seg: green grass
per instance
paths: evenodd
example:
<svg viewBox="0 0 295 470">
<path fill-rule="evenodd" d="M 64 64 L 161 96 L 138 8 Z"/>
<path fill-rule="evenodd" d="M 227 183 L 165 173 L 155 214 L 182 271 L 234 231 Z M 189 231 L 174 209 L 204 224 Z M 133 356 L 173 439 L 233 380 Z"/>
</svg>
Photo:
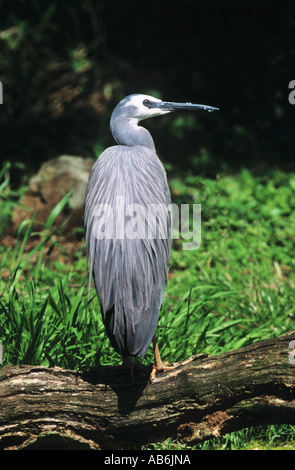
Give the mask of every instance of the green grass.
<svg viewBox="0 0 295 470">
<path fill-rule="evenodd" d="M 217 354 L 265 339 L 278 336 L 294 328 L 294 307 L 295 265 L 294 246 L 295 220 L 295 174 L 272 169 L 256 175 L 245 169 L 237 174 L 224 174 L 211 179 L 188 174 L 181 177 L 170 172 L 169 179 L 173 202 L 202 204 L 202 242 L 199 250 L 182 250 L 182 240 L 174 240 L 169 279 L 157 333 L 163 359 L 172 362 L 202 352 Z M 53 211 L 43 231 L 34 233 L 31 221 L 22 224 L 17 234 L 15 246 L 0 246 L 0 341 L 7 347 L 3 363 L 22 364 L 38 364 L 75 369 L 85 369 L 99 364 L 119 364 L 121 359 L 110 346 L 101 321 L 97 298 L 93 289 L 88 298 L 88 273 L 83 242 L 78 244 L 71 257 L 66 244 L 54 226 L 54 220 L 67 201 L 67 196 Z M 193 448 L 212 449 L 270 448 L 287 445 L 293 447 L 293 426 L 269 426 L 245 430 L 205 443 Z M 0 173 L 0 209 L 7 225 L 17 198 L 8 188 L 9 167 Z M 147 448 L 182 448 L 181 444 L 169 440 Z M 151 347 L 142 360 L 146 363 L 154 361 Z"/>
</svg>

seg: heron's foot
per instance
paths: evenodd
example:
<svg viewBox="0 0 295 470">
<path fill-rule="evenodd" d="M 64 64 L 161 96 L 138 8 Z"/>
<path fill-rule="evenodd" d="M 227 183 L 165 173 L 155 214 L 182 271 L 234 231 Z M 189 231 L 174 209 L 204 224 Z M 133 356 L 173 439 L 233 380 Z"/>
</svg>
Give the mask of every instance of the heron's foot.
<svg viewBox="0 0 295 470">
<path fill-rule="evenodd" d="M 188 359 L 187 359 L 183 361 L 170 364 L 166 362 L 159 361 L 154 364 L 150 375 L 150 382 L 152 383 L 155 379 L 157 373 L 172 370 L 177 368 L 178 367 L 186 365 L 193 361 L 207 357 L 208 357 L 208 354 L 200 354 L 189 357 Z"/>
<path fill-rule="evenodd" d="M 150 382 L 152 383 L 155 379 L 157 373 L 171 370 L 175 368 L 179 365 L 179 363 L 169 364 L 168 362 L 164 362 L 160 361 L 160 362 L 153 364 L 152 370 L 150 376 Z"/>
</svg>

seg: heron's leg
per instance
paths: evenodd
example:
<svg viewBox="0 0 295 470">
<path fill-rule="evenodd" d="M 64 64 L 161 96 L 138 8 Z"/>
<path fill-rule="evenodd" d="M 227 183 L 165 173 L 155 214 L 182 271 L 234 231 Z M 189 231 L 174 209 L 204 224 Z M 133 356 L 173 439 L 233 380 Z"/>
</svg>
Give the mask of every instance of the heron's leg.
<svg viewBox="0 0 295 470">
<path fill-rule="evenodd" d="M 153 366 L 152 373 L 151 371 L 150 377 L 151 383 L 155 379 L 156 373 L 159 372 L 163 371 L 170 370 L 176 367 L 176 365 L 166 365 L 166 364 L 162 362 L 160 355 L 159 349 L 156 337 L 154 334 L 153 339 L 153 345 L 154 351 L 155 363 Z"/>
<path fill-rule="evenodd" d="M 157 372 L 166 371 L 174 369 L 181 365 L 185 365 L 197 359 L 203 359 L 204 357 L 208 357 L 208 354 L 205 354 L 201 353 L 197 355 L 192 356 L 185 360 L 179 363 L 169 364 L 163 363 L 161 359 L 158 344 L 156 339 L 156 335 L 154 335 L 153 340 L 153 344 L 155 360 L 155 364 L 153 366 L 152 371 L 150 375 L 150 380 L 152 383 L 155 378 Z"/>
<path fill-rule="evenodd" d="M 164 365 L 161 359 L 158 345 L 156 337 L 156 335 L 154 335 L 152 340 L 153 344 L 154 351 L 155 363 L 153 367 L 158 371 L 165 370 L 164 367 Z"/>
<path fill-rule="evenodd" d="M 131 359 L 130 357 L 126 356 L 122 358 L 124 359 L 123 360 L 122 367 L 126 370 L 127 370 L 130 376 L 131 381 L 133 382 L 135 381 L 134 372 L 134 363 Z"/>
</svg>

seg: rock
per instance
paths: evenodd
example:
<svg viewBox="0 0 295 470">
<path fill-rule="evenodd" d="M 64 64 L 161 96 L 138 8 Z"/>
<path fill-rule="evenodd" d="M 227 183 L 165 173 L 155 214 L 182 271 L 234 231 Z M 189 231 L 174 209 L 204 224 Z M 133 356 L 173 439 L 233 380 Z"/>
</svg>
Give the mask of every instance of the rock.
<svg viewBox="0 0 295 470">
<path fill-rule="evenodd" d="M 21 221 L 32 218 L 35 210 L 37 210 L 34 224 L 34 228 L 43 228 L 52 210 L 61 199 L 72 189 L 73 192 L 66 206 L 56 219 L 54 225 L 60 225 L 65 223 L 65 229 L 67 230 L 83 226 L 83 216 L 85 192 L 90 172 L 94 162 L 90 159 L 86 159 L 75 156 L 62 155 L 43 164 L 37 174 L 31 178 L 28 189 L 20 203 L 15 209 L 13 213 L 13 228 L 17 229 Z"/>
</svg>

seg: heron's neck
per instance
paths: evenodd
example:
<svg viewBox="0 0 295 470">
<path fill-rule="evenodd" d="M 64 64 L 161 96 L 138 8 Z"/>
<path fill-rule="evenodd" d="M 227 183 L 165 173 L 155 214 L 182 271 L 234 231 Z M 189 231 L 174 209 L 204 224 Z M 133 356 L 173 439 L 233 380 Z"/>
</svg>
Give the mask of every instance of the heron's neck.
<svg viewBox="0 0 295 470">
<path fill-rule="evenodd" d="M 155 153 L 155 146 L 151 135 L 148 130 L 138 125 L 138 120 L 134 118 L 129 118 L 117 117 L 111 121 L 111 131 L 116 142 L 121 145 L 131 146 L 140 145 L 147 147 Z"/>
</svg>

